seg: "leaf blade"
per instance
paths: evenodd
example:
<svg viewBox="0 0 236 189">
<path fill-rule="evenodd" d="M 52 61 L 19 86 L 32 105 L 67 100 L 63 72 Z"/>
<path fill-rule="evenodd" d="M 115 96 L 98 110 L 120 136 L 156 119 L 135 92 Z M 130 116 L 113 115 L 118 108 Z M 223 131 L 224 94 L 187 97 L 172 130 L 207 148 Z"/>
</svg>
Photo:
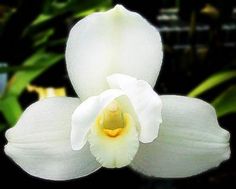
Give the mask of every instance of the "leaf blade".
<svg viewBox="0 0 236 189">
<path fill-rule="evenodd" d="M 5 118 L 9 125 L 12 126 L 16 123 L 22 112 L 22 109 L 20 104 L 16 96 L 8 96 L 4 98 L 1 98 L 0 101 L 0 110 Z"/>
<path fill-rule="evenodd" d="M 236 113 L 236 85 L 233 85 L 223 92 L 217 97 L 216 97 L 212 103 L 213 106 L 215 107 L 218 117 L 221 117 L 228 114 L 235 113 Z"/>
<path fill-rule="evenodd" d="M 191 91 L 189 92 L 188 96 L 193 97 L 199 96 L 200 95 L 217 86 L 221 84 L 234 78 L 236 78 L 236 71 L 234 70 L 232 71 L 227 71 L 214 74 L 201 83 Z"/>
<path fill-rule="evenodd" d="M 47 53 L 40 51 L 39 51 L 29 58 L 23 63 L 23 66 L 34 67 L 38 69 L 34 69 L 24 70 L 19 71 L 12 76 L 8 83 L 5 95 L 14 95 L 19 96 L 30 82 L 37 77 L 47 69 L 58 62 L 63 59 L 63 55 L 52 53 Z"/>
</svg>

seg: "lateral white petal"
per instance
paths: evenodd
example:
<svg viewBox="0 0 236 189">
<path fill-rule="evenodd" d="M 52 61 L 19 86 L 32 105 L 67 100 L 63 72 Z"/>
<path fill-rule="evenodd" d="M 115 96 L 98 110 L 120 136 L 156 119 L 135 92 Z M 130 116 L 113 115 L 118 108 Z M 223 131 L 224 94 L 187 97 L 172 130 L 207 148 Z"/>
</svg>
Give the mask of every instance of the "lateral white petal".
<svg viewBox="0 0 236 189">
<path fill-rule="evenodd" d="M 71 140 L 72 148 L 75 150 L 80 150 L 85 144 L 87 140 L 87 135 L 89 131 L 93 125 L 99 112 L 102 110 L 116 98 L 120 96 L 124 95 L 123 91 L 116 89 L 111 89 L 105 91 L 98 96 L 94 96 L 89 98 L 82 103 L 77 108 L 74 112 L 72 116 L 72 121 Z"/>
<path fill-rule="evenodd" d="M 94 157 L 90 152 L 89 147 L 85 146 L 81 151 L 73 151 L 70 142 L 71 118 L 73 112 L 80 102 L 77 98 L 56 97 L 54 98 L 50 98 L 36 102 L 27 108 L 16 125 L 16 126 L 10 129 L 6 132 L 6 136 L 8 143 L 5 147 L 5 153 L 9 156 L 24 170 L 31 175 L 42 178 L 52 180 L 67 180 L 82 177 L 92 173 L 100 167 Z"/>
<path fill-rule="evenodd" d="M 73 85 L 76 92 L 83 100 L 90 96 L 97 95 L 108 88 L 106 77 L 114 73 L 120 73 L 127 74 L 146 81 L 152 86 L 154 86 L 161 66 L 163 54 L 162 51 L 162 45 L 160 35 L 156 28 L 147 22 L 143 17 L 136 13 L 125 9 L 122 5 L 118 5 L 106 12 L 96 13 L 92 14 L 81 20 L 74 26 L 70 32 L 66 48 L 66 60 L 68 72 Z"/>
<path fill-rule="evenodd" d="M 120 74 L 114 74 L 106 78 L 111 88 L 118 88 L 124 91 L 129 98 L 131 102 L 139 122 L 140 127 L 140 131 L 139 140 L 144 143 L 148 143 L 151 142 L 158 136 L 159 126 L 162 121 L 161 114 L 162 105 L 160 97 L 157 94 L 147 82 L 142 80 L 138 80 L 132 77 L 126 75 Z"/>
<path fill-rule="evenodd" d="M 212 106 L 201 100 L 192 98 L 177 96 L 170 96 L 161 96 L 163 104 L 163 123 L 160 127 L 159 136 L 153 143 L 141 145 L 137 154 L 131 166 L 136 170 L 148 175 L 159 177 L 166 177 L 170 178 L 186 177 L 198 174 L 211 168 L 218 166 L 223 161 L 229 158 L 230 155 L 229 140 L 230 135 L 227 131 L 219 127 L 215 111 Z"/>
</svg>

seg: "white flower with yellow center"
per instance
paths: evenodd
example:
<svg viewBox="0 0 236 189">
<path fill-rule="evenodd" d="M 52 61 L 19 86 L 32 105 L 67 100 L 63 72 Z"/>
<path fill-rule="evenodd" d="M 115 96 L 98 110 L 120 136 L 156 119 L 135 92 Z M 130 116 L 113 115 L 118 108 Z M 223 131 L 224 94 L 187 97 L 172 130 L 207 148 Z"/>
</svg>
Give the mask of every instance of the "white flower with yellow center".
<svg viewBox="0 0 236 189">
<path fill-rule="evenodd" d="M 229 142 L 229 133 L 223 129 L 219 127 L 215 111 L 212 106 L 201 100 L 192 98 L 171 95 L 159 96 L 153 91 L 161 65 L 163 55 L 160 35 L 157 30 L 138 14 L 127 10 L 119 5 L 106 12 L 92 14 L 78 22 L 71 30 L 66 49 L 66 61 L 69 75 L 75 90 L 80 98 L 54 97 L 39 101 L 27 108 L 15 126 L 6 132 L 8 143 L 5 147 L 5 152 L 21 167 L 30 174 L 41 178 L 55 180 L 65 180 L 77 178 L 90 174 L 101 167 L 112 168 L 120 168 L 128 165 L 132 168 L 144 174 L 157 177 L 185 177 L 197 174 L 217 166 L 224 160 L 228 159 L 230 155 Z"/>
</svg>

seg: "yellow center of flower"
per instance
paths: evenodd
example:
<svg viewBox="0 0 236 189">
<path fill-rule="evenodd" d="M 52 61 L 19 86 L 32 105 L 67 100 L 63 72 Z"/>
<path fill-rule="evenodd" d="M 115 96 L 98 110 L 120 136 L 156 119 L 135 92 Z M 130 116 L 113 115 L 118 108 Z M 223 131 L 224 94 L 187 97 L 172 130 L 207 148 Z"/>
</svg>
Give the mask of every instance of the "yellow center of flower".
<svg viewBox="0 0 236 189">
<path fill-rule="evenodd" d="M 97 124 L 107 136 L 111 137 L 115 137 L 119 136 L 122 132 L 125 126 L 125 122 L 124 115 L 119 105 L 115 100 L 108 105 L 98 117 L 97 120 Z"/>
</svg>

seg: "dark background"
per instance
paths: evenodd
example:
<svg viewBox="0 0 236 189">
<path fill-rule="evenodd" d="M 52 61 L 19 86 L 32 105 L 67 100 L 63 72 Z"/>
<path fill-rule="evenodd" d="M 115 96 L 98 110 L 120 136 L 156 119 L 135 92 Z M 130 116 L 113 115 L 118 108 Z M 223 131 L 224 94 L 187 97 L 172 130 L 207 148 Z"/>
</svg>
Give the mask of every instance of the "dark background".
<svg viewBox="0 0 236 189">
<path fill-rule="evenodd" d="M 178 94 L 185 95 L 210 75 L 219 71 L 226 70 L 232 70 L 236 68 L 236 29 L 226 30 L 221 29 L 222 24 L 229 24 L 236 23 L 236 17 L 232 10 L 236 7 L 235 1 L 212 0 L 202 0 L 176 1 L 172 0 L 164 1 L 127 1 L 116 0 L 111 3 L 114 5 L 118 3 L 122 4 L 129 9 L 138 12 L 160 29 L 164 45 L 164 57 L 163 66 L 155 89 L 160 94 Z M 128 168 L 117 169 L 111 170 L 103 168 L 95 173 L 86 177 L 70 181 L 58 182 L 48 181 L 32 177 L 23 171 L 3 153 L 2 148 L 6 142 L 4 135 L 4 130 L 0 132 L 0 188 L 7 188 L 17 187 L 32 188 L 52 187 L 63 188 L 138 188 L 152 189 L 163 188 L 167 189 L 196 188 L 236 188 L 236 169 L 235 165 L 236 131 L 236 118 L 234 113 L 223 116 L 219 119 L 220 125 L 231 133 L 231 144 L 232 154 L 230 160 L 225 162 L 219 167 L 197 176 L 189 178 L 177 179 L 156 179 L 144 176 L 137 173 Z M 22 61 L 34 52 L 36 48 L 45 48 L 49 51 L 60 53 L 64 53 L 65 45 L 65 41 L 60 42 L 58 39 L 65 38 L 68 34 L 70 28 L 79 19 L 71 19 L 72 9 L 61 13 L 54 18 L 48 23 L 41 25 L 36 28 L 31 29 L 30 34 L 42 31 L 52 26 L 56 28 L 54 33 L 50 38 L 50 42 L 59 42 L 55 45 L 45 42 L 38 47 L 33 45 L 33 40 L 31 35 L 22 35 L 23 32 L 39 13 L 45 10 L 45 1 L 16 0 L 8 1 L 0 0 L 0 19 L 1 17 L 1 10 L 8 11 L 13 8 L 17 10 L 9 19 L 7 24 L 0 35 L 0 61 L 7 62 L 12 66 L 20 65 Z M 42 86 L 56 86 L 54 87 L 66 86 L 67 90 L 68 96 L 75 96 L 66 72 L 64 60 L 59 64 L 54 65 L 34 81 L 34 84 Z M 235 78 L 214 89 L 202 95 L 199 97 L 209 102 L 227 87 L 235 84 Z M 36 100 L 37 96 L 24 91 L 19 99 L 23 109 Z M 178 12 L 173 14 L 177 19 L 170 20 L 157 19 L 158 14 L 160 16 L 164 14 L 161 9 L 173 8 L 178 8 Z M 182 31 L 182 29 L 192 24 L 194 19 L 197 26 L 208 26 L 208 30 Z M 201 11 L 207 4 L 211 4 L 217 9 L 218 17 L 214 11 L 207 14 L 202 14 Z M 176 30 L 177 26 L 181 30 Z M 3 115 L 0 119 L 4 119 Z"/>
</svg>

